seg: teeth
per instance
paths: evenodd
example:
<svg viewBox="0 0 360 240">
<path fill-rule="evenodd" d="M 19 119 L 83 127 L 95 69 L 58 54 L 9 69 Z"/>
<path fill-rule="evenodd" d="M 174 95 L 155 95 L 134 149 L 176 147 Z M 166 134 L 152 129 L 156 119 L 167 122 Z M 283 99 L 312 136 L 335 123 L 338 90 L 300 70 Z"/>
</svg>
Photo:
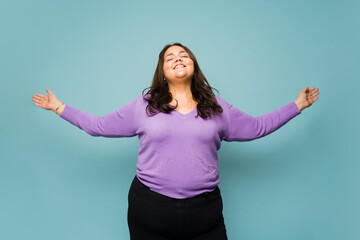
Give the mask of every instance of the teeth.
<svg viewBox="0 0 360 240">
<path fill-rule="evenodd" d="M 175 68 L 175 69 L 181 66 L 182 67 L 184 67 L 184 65 L 177 65 Z"/>
</svg>

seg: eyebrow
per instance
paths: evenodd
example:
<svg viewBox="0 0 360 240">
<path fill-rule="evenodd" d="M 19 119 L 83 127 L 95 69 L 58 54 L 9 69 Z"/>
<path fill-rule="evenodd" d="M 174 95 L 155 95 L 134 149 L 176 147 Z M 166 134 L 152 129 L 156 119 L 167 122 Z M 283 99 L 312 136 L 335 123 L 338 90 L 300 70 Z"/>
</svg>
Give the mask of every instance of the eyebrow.
<svg viewBox="0 0 360 240">
<path fill-rule="evenodd" d="M 164 59 L 168 56 L 173 55 L 173 53 L 169 53 L 171 54 L 167 54 L 164 58 Z M 186 54 L 186 51 L 182 50 L 178 52 L 182 53 L 185 52 Z"/>
</svg>

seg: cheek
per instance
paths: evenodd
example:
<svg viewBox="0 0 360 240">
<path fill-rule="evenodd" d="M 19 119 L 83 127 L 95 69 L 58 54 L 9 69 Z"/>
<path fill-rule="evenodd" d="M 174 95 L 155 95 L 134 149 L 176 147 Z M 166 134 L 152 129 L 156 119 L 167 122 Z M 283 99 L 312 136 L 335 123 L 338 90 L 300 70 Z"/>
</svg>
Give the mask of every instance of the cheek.
<svg viewBox="0 0 360 240">
<path fill-rule="evenodd" d="M 190 67 L 194 68 L 194 64 L 192 60 L 190 58 L 187 62 L 187 65 L 192 66 Z"/>
<path fill-rule="evenodd" d="M 164 75 L 165 74 L 169 72 L 171 68 L 170 64 L 166 64 L 166 62 L 163 66 Z"/>
<path fill-rule="evenodd" d="M 168 70 L 170 70 L 171 66 L 171 63 L 166 63 L 164 67 Z"/>
<path fill-rule="evenodd" d="M 192 69 L 194 69 L 194 65 L 193 61 L 189 61 L 187 65 L 190 66 L 191 66 Z"/>
</svg>

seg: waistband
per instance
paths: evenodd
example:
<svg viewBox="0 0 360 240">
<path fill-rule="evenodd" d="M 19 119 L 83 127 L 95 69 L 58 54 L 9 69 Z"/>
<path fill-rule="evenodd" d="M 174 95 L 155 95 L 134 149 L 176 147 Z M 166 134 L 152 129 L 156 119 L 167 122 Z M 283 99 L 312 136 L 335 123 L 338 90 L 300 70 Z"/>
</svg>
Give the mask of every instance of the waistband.
<svg viewBox="0 0 360 240">
<path fill-rule="evenodd" d="M 220 190 L 218 186 L 212 191 L 210 192 L 205 192 L 201 194 L 188 198 L 181 199 L 169 197 L 159 193 L 152 191 L 149 187 L 144 184 L 135 176 L 132 185 L 135 184 L 135 187 L 138 187 L 147 191 L 151 196 L 156 198 L 159 200 L 161 200 L 169 202 L 185 202 L 189 204 L 198 203 L 199 201 L 215 199 L 221 196 L 220 194 Z"/>
</svg>

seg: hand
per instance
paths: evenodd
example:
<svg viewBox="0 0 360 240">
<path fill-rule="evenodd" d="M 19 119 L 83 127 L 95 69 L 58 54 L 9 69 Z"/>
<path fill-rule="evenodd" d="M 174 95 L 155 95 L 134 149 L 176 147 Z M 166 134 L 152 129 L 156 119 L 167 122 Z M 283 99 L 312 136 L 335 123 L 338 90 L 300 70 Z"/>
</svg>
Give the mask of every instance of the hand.
<svg viewBox="0 0 360 240">
<path fill-rule="evenodd" d="M 303 89 L 298 96 L 298 97 L 295 101 L 296 104 L 299 110 L 300 111 L 301 111 L 306 108 L 311 106 L 318 98 L 317 96 L 319 93 L 319 89 L 313 87 L 309 89 L 309 87 L 307 87 Z"/>
<path fill-rule="evenodd" d="M 51 110 L 55 112 L 55 110 L 61 103 L 55 95 L 47 88 L 46 89 L 47 93 L 48 91 L 49 96 L 41 94 L 37 94 L 33 96 L 32 97 L 32 101 L 36 102 L 33 104 L 35 105 L 42 108 L 47 110 Z"/>
</svg>

